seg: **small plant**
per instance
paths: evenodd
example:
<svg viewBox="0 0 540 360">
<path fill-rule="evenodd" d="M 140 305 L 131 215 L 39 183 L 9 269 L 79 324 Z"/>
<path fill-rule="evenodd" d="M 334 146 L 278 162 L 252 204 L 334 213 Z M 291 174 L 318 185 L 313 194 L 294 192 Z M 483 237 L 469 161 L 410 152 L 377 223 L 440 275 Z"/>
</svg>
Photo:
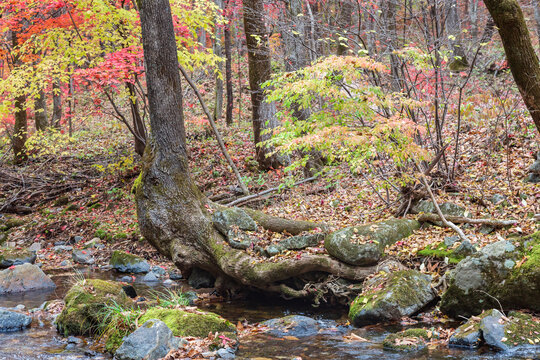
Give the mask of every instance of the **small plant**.
<svg viewBox="0 0 540 360">
<path fill-rule="evenodd" d="M 152 292 L 152 295 L 156 300 L 159 306 L 166 307 L 189 306 L 189 301 L 185 295 L 180 291 L 167 290 L 163 292 Z"/>
<path fill-rule="evenodd" d="M 106 351 L 113 352 L 121 345 L 123 338 L 137 329 L 137 321 L 144 312 L 138 308 L 127 308 L 113 301 L 111 304 L 105 306 L 102 312 L 102 321 L 99 327 L 99 337 L 105 340 Z"/>
</svg>

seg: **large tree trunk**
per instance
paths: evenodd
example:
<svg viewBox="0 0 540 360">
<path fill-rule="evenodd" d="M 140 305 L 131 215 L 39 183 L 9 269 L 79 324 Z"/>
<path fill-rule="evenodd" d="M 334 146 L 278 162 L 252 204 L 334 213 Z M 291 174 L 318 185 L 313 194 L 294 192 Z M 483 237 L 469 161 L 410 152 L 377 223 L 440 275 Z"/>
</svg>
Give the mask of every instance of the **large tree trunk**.
<svg viewBox="0 0 540 360">
<path fill-rule="evenodd" d="M 14 132 L 12 141 L 12 145 L 14 153 L 14 162 L 18 164 L 22 163 L 27 157 L 26 150 L 27 130 L 27 113 L 25 107 L 25 102 L 26 100 L 24 95 L 20 95 L 15 98 L 14 106 L 15 108 L 15 117 Z"/>
<path fill-rule="evenodd" d="M 61 125 L 62 111 L 61 92 L 60 83 L 58 80 L 54 80 L 52 88 L 53 104 L 53 111 L 51 123 L 55 128 L 60 129 Z"/>
<path fill-rule="evenodd" d="M 35 101 L 34 107 L 35 127 L 37 131 L 45 131 L 48 126 L 48 120 L 46 102 L 46 98 L 43 90 L 40 90 L 37 98 Z"/>
<path fill-rule="evenodd" d="M 244 12 L 244 24 L 248 54 L 249 81 L 251 94 L 252 110 L 252 120 L 254 135 L 254 141 L 256 145 L 256 159 L 261 169 L 268 169 L 281 167 L 286 161 L 281 157 L 276 154 L 271 155 L 272 149 L 267 146 L 261 146 L 260 143 L 270 138 L 272 129 L 276 128 L 279 124 L 276 114 L 277 110 L 275 104 L 266 102 L 264 92 L 261 87 L 264 82 L 270 80 L 271 74 L 271 60 L 270 51 L 268 45 L 268 34 L 265 27 L 264 16 L 265 13 L 262 0 L 246 0 L 243 2 Z"/>
<path fill-rule="evenodd" d="M 139 0 L 146 70 L 152 139 L 145 151 L 140 183 L 136 188 L 137 213 L 141 232 L 145 238 L 163 254 L 172 260 L 187 276 L 194 267 L 211 272 L 217 279 L 216 286 L 223 288 L 229 284 L 241 284 L 247 287 L 276 292 L 290 293 L 282 281 L 309 272 L 320 271 L 355 280 L 360 280 L 375 270 L 343 264 L 325 255 L 304 254 L 298 259 L 285 259 L 275 262 L 264 260 L 251 256 L 245 251 L 231 248 L 215 228 L 206 208 L 208 204 L 190 176 L 184 138 L 184 127 L 181 106 L 181 88 L 169 0 Z M 316 224 L 274 218 L 255 211 L 247 212 L 261 226 L 277 231 L 289 230 L 292 234 L 313 228 Z"/>
<path fill-rule="evenodd" d="M 528 29 L 521 8 L 516 0 L 483 0 L 494 20 L 499 32 L 505 51 L 508 63 L 518 88 L 538 130 L 540 133 L 540 68 L 537 56 L 533 48 Z"/>
</svg>

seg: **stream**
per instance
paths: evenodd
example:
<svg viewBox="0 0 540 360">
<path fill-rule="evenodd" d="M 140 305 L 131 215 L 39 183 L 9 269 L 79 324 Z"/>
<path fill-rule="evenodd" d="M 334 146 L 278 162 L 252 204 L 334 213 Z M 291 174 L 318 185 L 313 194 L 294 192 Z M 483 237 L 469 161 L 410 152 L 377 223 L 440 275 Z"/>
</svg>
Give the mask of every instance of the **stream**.
<svg viewBox="0 0 540 360">
<path fill-rule="evenodd" d="M 540 348 L 524 348 L 511 353 L 496 353 L 488 349 L 468 350 L 438 348 L 406 353 L 384 351 L 381 344 L 386 334 L 404 329 L 400 326 L 379 325 L 362 328 L 350 327 L 341 332 L 336 330 L 336 321 L 342 323 L 346 322 L 346 308 L 310 308 L 306 304 L 265 299 L 257 299 L 210 304 L 202 308 L 219 314 L 234 323 L 246 319 L 250 324 L 287 315 L 307 315 L 321 322 L 323 330 L 317 335 L 299 339 L 283 339 L 264 334 L 258 334 L 242 341 L 237 352 L 237 359 L 293 359 L 297 357 L 304 359 L 378 359 L 523 359 L 540 359 Z M 51 323 L 35 318 L 30 327 L 23 331 L 8 333 L 0 333 L 0 360 L 39 359 L 96 359 L 112 359 L 108 354 L 97 354 L 90 350 L 91 340 L 85 341 L 80 344 L 68 344 L 65 338 L 61 337 Z M 0 307 L 14 307 L 21 304 L 30 309 L 39 307 L 46 301 L 63 298 L 73 281 L 74 272 L 48 273 L 57 285 L 56 290 L 45 292 L 33 292 L 0 296 Z M 97 278 L 111 280 L 117 280 L 126 275 L 110 271 L 104 272 L 83 270 L 83 275 L 88 278 Z M 163 290 L 164 286 L 157 282 L 155 286 L 135 281 L 134 286 L 139 294 L 144 294 L 151 290 Z M 368 342 L 346 342 L 342 338 L 351 332 L 370 341 Z M 193 290 L 183 281 L 179 281 L 179 286 L 185 291 Z"/>
</svg>

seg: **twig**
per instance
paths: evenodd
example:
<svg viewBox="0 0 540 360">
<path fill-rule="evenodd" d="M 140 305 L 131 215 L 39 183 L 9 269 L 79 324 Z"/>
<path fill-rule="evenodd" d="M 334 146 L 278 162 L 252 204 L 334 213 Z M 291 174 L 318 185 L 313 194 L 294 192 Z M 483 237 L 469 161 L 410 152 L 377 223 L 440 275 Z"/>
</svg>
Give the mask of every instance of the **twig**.
<svg viewBox="0 0 540 360">
<path fill-rule="evenodd" d="M 261 197 L 269 193 L 280 190 L 280 187 L 274 187 L 255 194 L 243 197 L 235 200 L 225 205 L 228 206 L 232 206 L 257 198 Z M 307 182 L 313 181 L 313 180 L 317 179 L 317 176 L 314 176 L 297 182 L 292 185 L 293 186 L 297 186 Z"/>
<path fill-rule="evenodd" d="M 249 195 L 249 191 L 243 182 L 239 172 L 237 168 L 234 163 L 230 157 L 224 144 L 221 136 L 212 116 L 208 110 L 204 101 L 201 95 L 196 86 L 191 79 L 183 67 L 180 64 L 179 68 L 184 77 L 195 93 L 207 117 L 221 149 L 226 159 L 233 171 L 239 183 L 239 185 L 245 195 Z"/>
</svg>

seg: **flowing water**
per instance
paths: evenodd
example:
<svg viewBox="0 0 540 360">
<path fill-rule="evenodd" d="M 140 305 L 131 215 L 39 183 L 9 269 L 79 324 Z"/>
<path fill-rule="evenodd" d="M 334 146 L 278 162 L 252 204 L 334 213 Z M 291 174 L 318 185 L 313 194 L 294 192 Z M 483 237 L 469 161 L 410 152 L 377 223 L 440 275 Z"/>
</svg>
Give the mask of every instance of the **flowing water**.
<svg viewBox="0 0 540 360">
<path fill-rule="evenodd" d="M 217 313 L 235 323 L 242 320 L 252 323 L 293 314 L 310 316 L 320 321 L 323 329 L 318 335 L 299 339 L 282 339 L 263 334 L 259 334 L 242 341 L 237 353 L 237 359 L 291 359 L 298 357 L 305 359 L 337 359 L 341 360 L 354 359 L 413 359 L 417 360 L 428 359 L 481 359 L 485 360 L 506 359 L 540 359 L 540 349 L 525 348 L 509 354 L 495 353 L 486 348 L 478 351 L 453 349 L 429 349 L 408 353 L 395 353 L 383 350 L 381 344 L 387 334 L 401 330 L 399 326 L 374 326 L 358 329 L 350 327 L 337 331 L 336 322 L 345 323 L 346 309 L 336 308 L 314 309 L 300 303 L 283 302 L 269 299 L 264 300 L 254 299 L 251 300 L 209 304 L 206 309 Z M 110 359 L 109 355 L 95 354 L 90 349 L 90 340 L 79 345 L 67 344 L 66 340 L 58 335 L 52 324 L 35 318 L 29 329 L 23 331 L 10 333 L 0 333 L 0 360 L 16 360 L 37 359 L 41 360 Z M 70 287 L 74 273 L 63 273 L 49 274 L 58 286 L 54 291 L 19 294 L 0 296 L 0 307 L 13 307 L 22 303 L 29 309 L 38 307 L 45 301 L 62 298 Z M 124 275 L 111 272 L 95 272 L 85 271 L 84 277 L 117 280 Z M 134 286 L 141 295 L 151 289 L 158 290 L 164 289 L 160 284 L 151 287 L 147 284 L 136 282 Z M 343 336 L 352 332 L 370 341 L 368 342 L 345 342 Z M 184 290 L 190 290 L 187 285 L 181 282 Z"/>
</svg>

